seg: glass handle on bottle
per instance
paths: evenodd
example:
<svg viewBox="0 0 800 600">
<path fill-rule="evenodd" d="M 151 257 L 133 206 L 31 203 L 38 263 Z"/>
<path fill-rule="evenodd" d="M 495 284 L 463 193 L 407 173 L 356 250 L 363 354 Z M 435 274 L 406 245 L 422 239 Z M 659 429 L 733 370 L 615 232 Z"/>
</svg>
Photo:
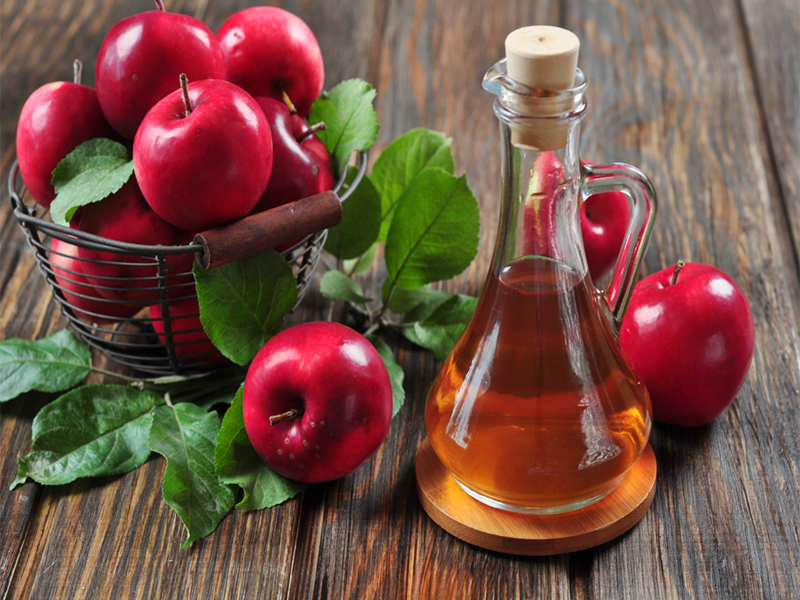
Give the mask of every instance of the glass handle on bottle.
<svg viewBox="0 0 800 600">
<path fill-rule="evenodd" d="M 657 209 L 656 193 L 649 179 L 638 168 L 622 163 L 615 163 L 604 165 L 590 165 L 581 161 L 581 189 L 584 201 L 590 195 L 612 191 L 626 191 L 633 200 L 631 217 L 615 267 L 605 291 L 613 316 L 617 322 L 621 322 L 624 316 L 638 271 L 646 250 L 652 230 Z"/>
</svg>

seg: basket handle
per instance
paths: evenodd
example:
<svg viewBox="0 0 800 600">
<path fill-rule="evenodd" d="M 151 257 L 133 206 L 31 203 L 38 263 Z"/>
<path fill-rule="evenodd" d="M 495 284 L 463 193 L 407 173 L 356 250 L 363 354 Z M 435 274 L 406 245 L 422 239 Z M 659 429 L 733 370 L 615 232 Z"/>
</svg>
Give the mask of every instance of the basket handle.
<svg viewBox="0 0 800 600">
<path fill-rule="evenodd" d="M 199 233 L 194 236 L 194 243 L 202 246 L 202 254 L 197 256 L 198 263 L 205 269 L 214 268 L 235 260 L 302 238 L 308 235 L 339 224 L 342 219 L 342 205 L 336 193 L 327 191 L 311 196 L 246 217 L 234 222 Z"/>
</svg>

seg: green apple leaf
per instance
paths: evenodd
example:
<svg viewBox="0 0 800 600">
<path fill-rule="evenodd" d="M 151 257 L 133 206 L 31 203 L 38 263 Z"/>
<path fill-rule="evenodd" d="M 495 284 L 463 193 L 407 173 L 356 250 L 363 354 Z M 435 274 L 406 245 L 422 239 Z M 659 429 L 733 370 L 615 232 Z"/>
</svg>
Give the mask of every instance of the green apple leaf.
<svg viewBox="0 0 800 600">
<path fill-rule="evenodd" d="M 32 426 L 32 451 L 18 459 L 19 472 L 11 488 L 22 483 L 29 477 L 41 484 L 58 485 L 73 482 L 76 478 L 114 475 L 127 472 L 141 466 L 150 455 L 148 437 L 154 408 L 164 404 L 163 397 L 127 386 L 111 385 L 88 385 L 68 392 L 41 409 L 34 419 Z"/>
<path fill-rule="evenodd" d="M 332 90 L 323 92 L 321 96 L 314 101 L 309 118 L 310 125 L 323 121 L 326 125 L 326 129 L 316 134 L 325 145 L 333 158 L 338 173 L 342 173 L 346 167 L 353 151 L 365 151 L 373 145 L 377 137 L 379 127 L 373 105 L 373 101 L 376 96 L 376 91 L 371 85 L 359 79 L 350 79 L 337 84 Z"/>
<path fill-rule="evenodd" d="M 432 288 L 428 285 L 413 289 L 395 288 L 392 296 L 389 300 L 389 308 L 392 312 L 405 315 L 403 319 L 405 323 L 424 320 L 428 316 L 442 304 L 452 298 L 452 294 Z M 382 292 L 382 297 L 385 302 L 389 289 L 388 285 L 384 285 Z"/>
<path fill-rule="evenodd" d="M 433 352 L 434 356 L 441 361 L 445 360 L 453 348 L 469 322 L 474 312 L 478 299 L 470 296 L 462 295 L 455 295 L 445 302 L 441 304 L 428 316 L 421 321 L 414 322 L 413 326 L 402 329 L 403 335 L 412 342 Z"/>
<path fill-rule="evenodd" d="M 34 341 L 13 338 L 0 343 L 0 402 L 6 401 L 32 390 L 47 392 L 58 392 L 67 390 L 77 385 L 89 374 L 91 367 L 91 354 L 88 348 L 84 345 L 68 330 L 62 330 L 48 337 Z"/>
<path fill-rule="evenodd" d="M 429 167 L 438 167 L 454 175 L 455 165 L 451 150 L 452 138 L 446 137 L 443 133 L 421 128 L 417 128 L 401 135 L 382 151 L 375 163 L 370 177 L 381 199 L 381 220 L 379 241 L 386 241 L 390 225 L 396 208 L 422 171 Z"/>
<path fill-rule="evenodd" d="M 216 442 L 221 426 L 218 414 L 189 403 L 181 403 L 174 405 L 161 406 L 154 410 L 149 440 L 150 449 L 164 456 L 167 462 L 162 485 L 162 492 L 165 502 L 177 513 L 187 530 L 187 538 L 183 547 L 187 548 L 192 542 L 213 532 L 221 520 L 233 507 L 235 499 L 233 487 L 220 481 L 216 473 L 214 459 Z"/>
<path fill-rule="evenodd" d="M 383 360 L 389 374 L 392 386 L 393 406 L 392 416 L 394 417 L 401 409 L 405 400 L 405 392 L 403 387 L 404 373 L 402 369 L 395 359 L 391 349 L 381 338 L 376 335 L 372 334 L 366 337 L 378 351 Z"/>
<path fill-rule="evenodd" d="M 344 272 L 354 275 L 363 275 L 367 273 L 371 270 L 377 256 L 378 244 L 374 243 L 360 256 L 353 259 L 344 260 L 342 263 L 342 267 Z"/>
<path fill-rule="evenodd" d="M 245 430 L 243 414 L 243 384 L 237 392 L 231 405 L 226 412 L 217 440 L 215 455 L 216 473 L 222 482 L 236 485 L 242 488 L 244 494 L 243 499 L 235 506 L 239 511 L 259 510 L 277 505 L 295 496 L 305 489 L 308 485 L 287 479 L 272 470 L 259 456 L 253 448 Z"/>
<path fill-rule="evenodd" d="M 396 208 L 385 246 L 385 255 L 390 290 L 396 287 L 416 288 L 435 281 L 448 279 L 462 272 L 472 261 L 477 253 L 480 221 L 479 208 L 464 176 L 457 178 L 443 169 L 430 167 L 422 171 L 406 193 L 402 202 Z"/>
<path fill-rule="evenodd" d="M 377 239 L 380 226 L 381 214 L 381 201 L 369 177 L 364 177 L 353 193 L 342 205 L 343 217 L 340 224 L 329 229 L 328 237 L 324 249 L 340 259 L 352 259 L 358 257 L 368 250 Z M 354 179 L 357 173 L 357 168 L 349 167 L 345 190 Z"/>
<path fill-rule="evenodd" d="M 361 287 L 356 281 L 339 271 L 333 270 L 325 273 L 320 280 L 320 293 L 329 300 L 336 301 L 346 301 L 361 304 L 369 303 L 373 300 L 365 296 Z"/>
<path fill-rule="evenodd" d="M 291 268 L 283 258 L 272 249 L 205 271 L 195 262 L 193 271 L 196 282 L 201 323 L 209 338 L 222 354 L 238 365 L 244 365 L 250 362 L 267 340 L 282 329 L 285 315 L 295 306 L 298 297 L 297 284 Z"/>
<path fill-rule="evenodd" d="M 121 143 L 105 138 L 94 138 L 81 144 L 60 161 L 54 170 L 51 182 L 55 189 L 56 197 L 51 204 L 50 209 L 53 222 L 67 226 L 77 210 L 82 206 L 99 201 L 116 192 L 128 181 L 134 170 L 133 162 L 126 147 Z"/>
</svg>

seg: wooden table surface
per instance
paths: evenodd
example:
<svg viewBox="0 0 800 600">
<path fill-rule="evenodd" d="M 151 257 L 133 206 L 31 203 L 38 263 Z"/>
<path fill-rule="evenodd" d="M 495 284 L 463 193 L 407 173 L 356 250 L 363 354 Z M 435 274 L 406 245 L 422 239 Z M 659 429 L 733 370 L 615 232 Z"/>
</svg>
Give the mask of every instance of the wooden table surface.
<svg viewBox="0 0 800 600">
<path fill-rule="evenodd" d="M 0 406 L 0 597 L 44 599 L 101 598 L 378 598 L 488 599 L 533 598 L 736 598 L 796 598 L 800 593 L 800 305 L 800 4 L 795 0 L 505 0 L 352 0 L 345 2 L 304 1 L 281 4 L 307 21 L 318 37 L 325 58 L 326 85 L 359 76 L 377 87 L 376 107 L 381 128 L 375 153 L 408 129 L 424 126 L 452 135 L 457 172 L 465 172 L 483 210 L 479 255 L 471 267 L 443 289 L 477 295 L 490 259 L 499 200 L 499 135 L 489 96 L 479 88 L 484 71 L 502 55 L 504 35 L 519 26 L 540 23 L 569 27 L 582 42 L 580 66 L 589 75 L 589 111 L 582 130 L 581 156 L 590 161 L 629 161 L 650 175 L 660 196 L 660 208 L 643 275 L 685 259 L 712 264 L 732 275 L 750 299 L 755 319 L 756 347 L 750 374 L 732 407 L 712 424 L 695 430 L 655 425 L 651 439 L 659 468 L 654 503 L 639 524 L 621 538 L 591 550 L 546 558 L 521 558 L 478 549 L 449 536 L 426 516 L 414 494 L 414 453 L 424 437 L 424 396 L 440 365 L 430 354 L 397 339 L 391 343 L 406 374 L 407 401 L 381 450 L 368 466 L 335 483 L 313 486 L 301 496 L 273 509 L 228 516 L 216 532 L 183 551 L 183 524 L 161 499 L 160 486 L 165 461 L 157 457 L 125 476 L 49 488 L 30 483 L 10 492 L 18 454 L 29 451 L 32 417 L 49 397 L 33 393 Z M 104 35 L 118 19 L 151 8 L 149 1 L 3 0 L 0 18 L 2 75 L 0 161 L 3 183 L 0 224 L 0 338 L 38 339 L 65 327 L 11 211 L 4 180 L 15 157 L 14 138 L 17 118 L 27 96 L 44 83 L 70 77 L 73 57 L 84 60 L 84 82 L 93 83 L 95 58 Z M 247 3 L 230 0 L 166 0 L 169 10 L 199 15 L 212 30 Z M 298 316 L 302 320 L 324 318 L 329 305 L 313 290 Z M 364 286 L 374 292 L 382 279 L 371 277 Z"/>
</svg>

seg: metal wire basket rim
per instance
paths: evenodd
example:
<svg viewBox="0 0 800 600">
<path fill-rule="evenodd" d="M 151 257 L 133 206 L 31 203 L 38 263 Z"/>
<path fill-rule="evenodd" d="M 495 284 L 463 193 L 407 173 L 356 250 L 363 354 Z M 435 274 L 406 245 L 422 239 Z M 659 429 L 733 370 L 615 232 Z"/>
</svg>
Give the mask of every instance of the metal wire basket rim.
<svg viewBox="0 0 800 600">
<path fill-rule="evenodd" d="M 35 240 L 32 244 L 38 249 L 48 251 L 52 254 L 82 263 L 105 265 L 112 263 L 116 266 L 121 267 L 127 267 L 143 269 L 151 269 L 159 265 L 159 259 L 148 255 L 141 257 L 142 261 L 136 262 L 112 261 L 104 259 L 96 259 L 80 257 L 57 251 Z M 105 279 L 115 281 L 129 280 L 138 281 L 155 280 L 158 276 L 146 277 L 116 277 L 97 275 L 93 275 L 93 278 L 100 279 Z M 168 278 L 176 278 L 185 276 L 192 271 L 178 271 L 171 273 L 171 264 L 165 260 L 163 277 Z M 61 271 L 76 274 L 84 274 L 81 272 L 57 267 Z"/>
<path fill-rule="evenodd" d="M 199 329 L 176 331 L 179 321 L 191 325 L 186 319 L 192 315 L 170 315 L 171 303 L 190 297 L 193 286 L 192 271 L 177 269 L 169 255 L 186 255 L 203 249 L 200 245 L 169 246 L 152 246 L 119 242 L 56 224 L 35 216 L 39 211 L 46 217 L 46 210 L 35 204 L 26 205 L 21 198 L 26 192 L 16 160 L 9 173 L 8 188 L 13 211 L 36 258 L 37 264 L 52 292 L 53 298 L 73 330 L 87 346 L 119 365 L 150 376 L 194 373 L 217 367 L 224 363 L 214 350 L 205 351 L 197 345 L 203 340 L 187 340 L 183 337 L 201 333 Z M 328 237 L 328 229 L 322 229 L 303 238 L 280 252 L 292 268 L 298 287 L 297 303 L 283 321 L 288 324 L 292 313 L 303 299 L 320 261 L 321 252 Z M 110 261 L 116 266 L 127 265 L 136 269 L 158 269 L 152 277 L 123 277 L 107 275 L 93 276 L 93 281 L 87 281 L 80 265 L 92 263 L 107 264 L 102 258 L 86 258 L 53 248 L 48 236 L 74 246 L 93 247 L 104 253 L 123 254 L 132 257 L 123 263 L 118 260 Z M 339 177 L 335 191 L 343 189 L 349 176 L 354 179 L 338 199 L 343 202 L 351 196 L 365 175 L 367 164 L 367 153 L 359 153 L 360 165 L 354 176 L 354 165 Z M 151 287 L 137 287 L 124 290 L 136 295 L 158 292 L 158 298 L 125 296 L 114 298 L 92 293 L 99 290 L 120 291 L 114 283 L 152 283 Z M 134 315 L 106 314 L 102 306 L 126 305 Z M 144 309 L 156 305 L 162 306 L 162 317 L 156 320 Z M 57 268 L 51 261 L 56 255 L 76 261 Z M 154 331 L 155 320 L 164 323 L 164 331 L 161 335 Z M 79 297 L 89 303 L 78 302 Z"/>
<path fill-rule="evenodd" d="M 134 255 L 176 255 L 203 253 L 202 246 L 193 242 L 183 245 L 151 245 L 123 242 L 74 229 L 68 226 L 60 225 L 31 214 L 35 209 L 29 207 L 20 199 L 24 192 L 17 193 L 17 177 L 19 173 L 18 159 L 15 159 L 11 167 L 8 180 L 8 190 L 14 205 L 14 213 L 18 220 L 27 224 L 34 225 L 52 237 L 74 245 L 80 239 L 80 245 L 96 251 L 107 251 L 112 248 L 119 253 Z M 365 175 L 368 161 L 368 152 L 359 152 L 359 169 L 353 181 L 339 198 L 342 204 L 352 195 Z M 349 169 L 345 168 L 332 191 L 338 195 L 345 183 Z M 285 255 L 319 232 L 304 238 L 280 253 Z"/>
</svg>

